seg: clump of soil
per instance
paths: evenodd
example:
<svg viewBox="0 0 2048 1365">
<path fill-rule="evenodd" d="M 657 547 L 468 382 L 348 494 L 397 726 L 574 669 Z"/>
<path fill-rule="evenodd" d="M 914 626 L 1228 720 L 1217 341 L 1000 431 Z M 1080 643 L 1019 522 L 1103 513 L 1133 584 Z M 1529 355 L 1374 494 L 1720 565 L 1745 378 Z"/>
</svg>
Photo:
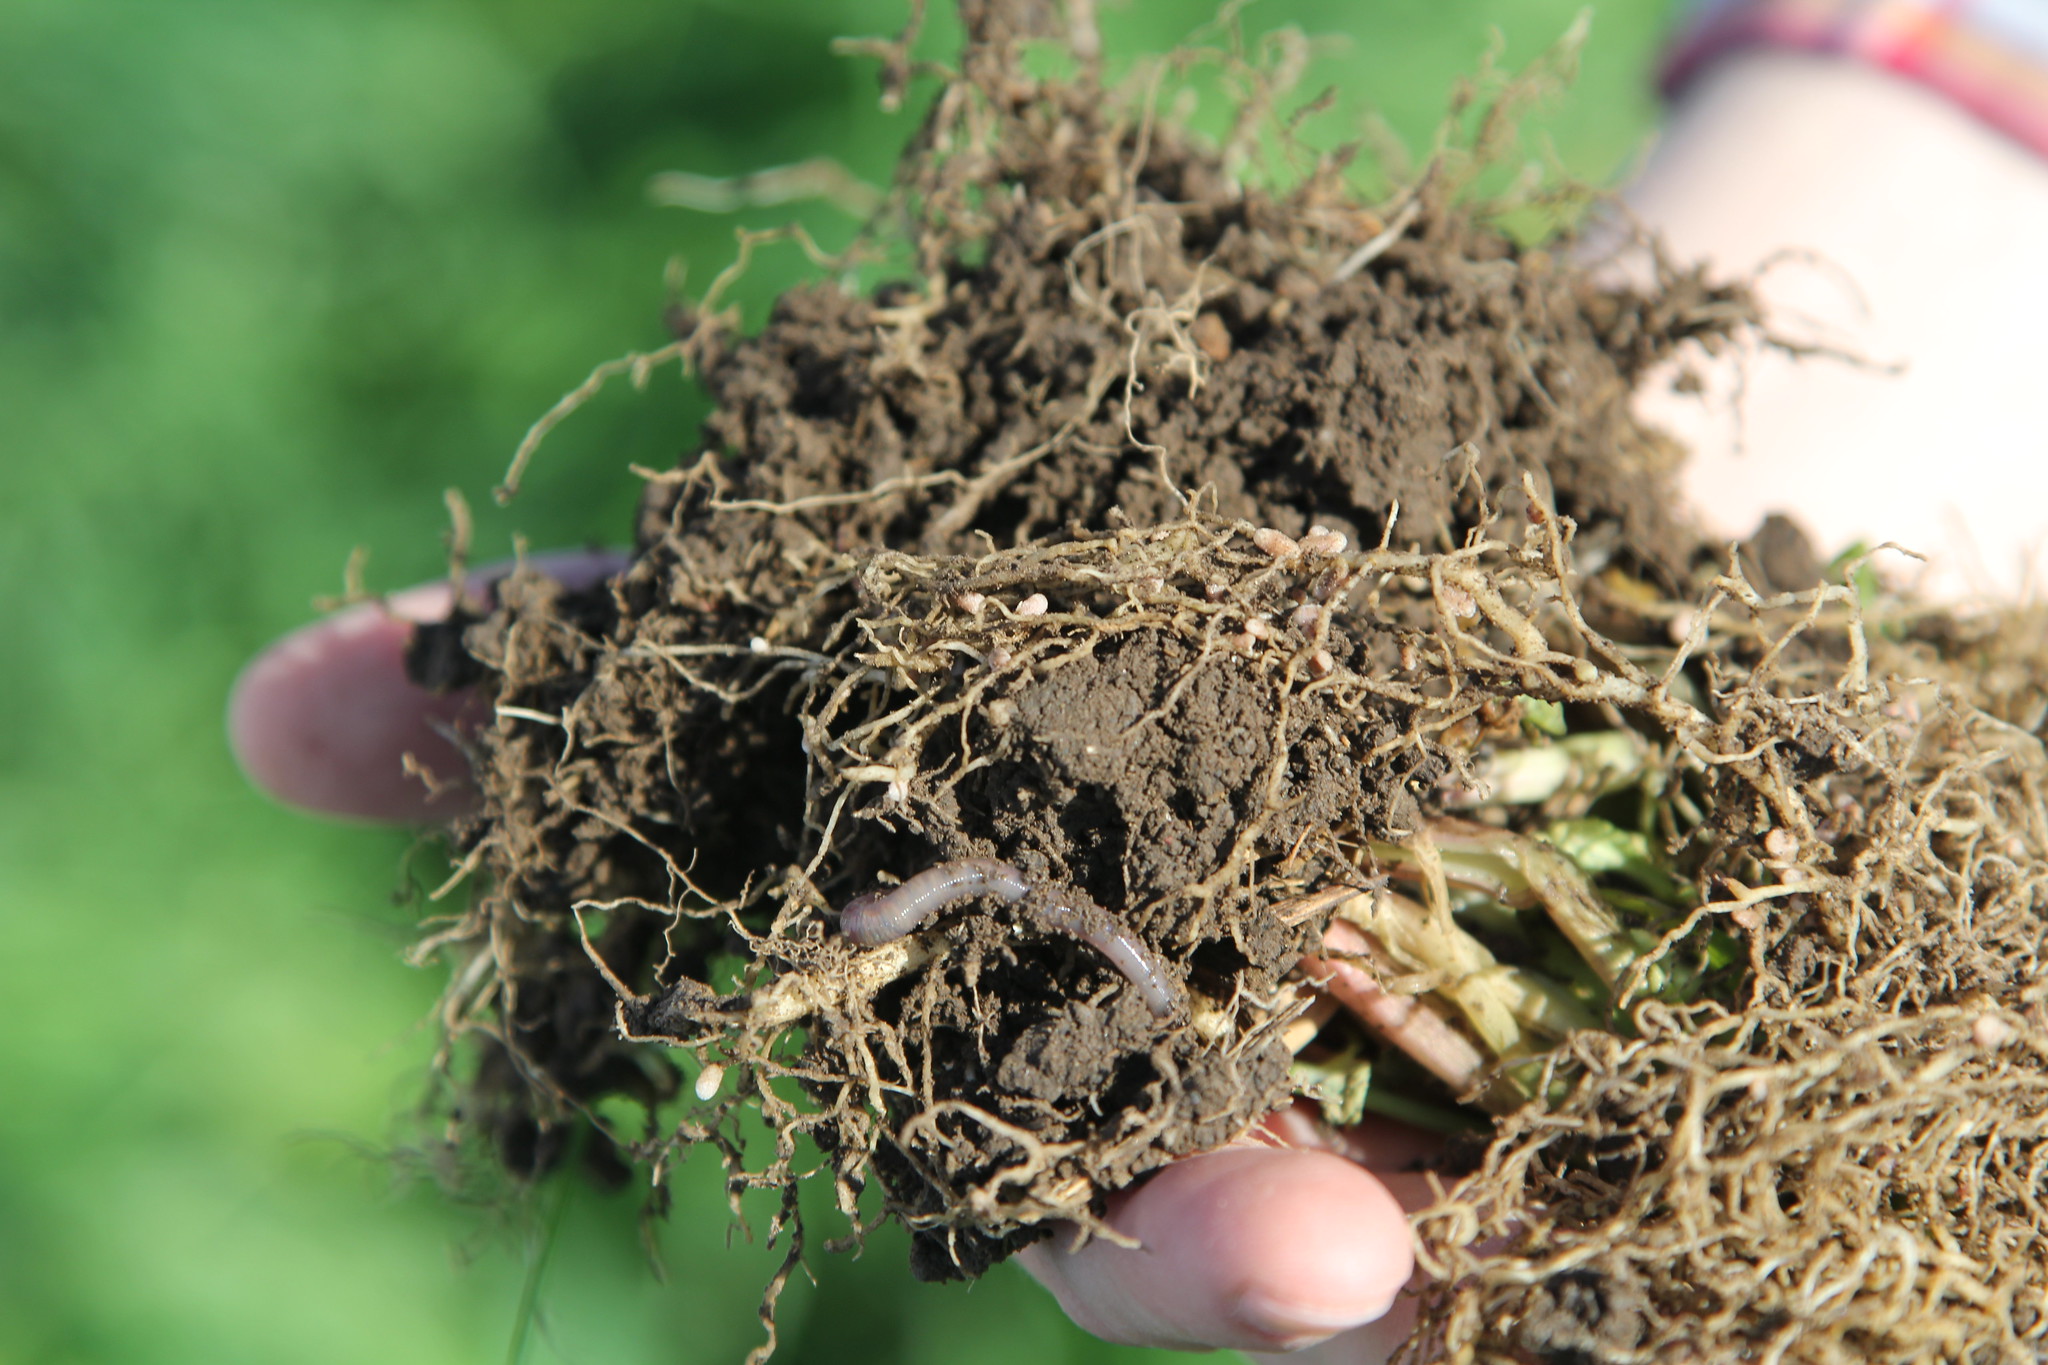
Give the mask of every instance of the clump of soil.
<svg viewBox="0 0 2048 1365">
<path fill-rule="evenodd" d="M 1874 632 L 1852 587 L 1769 582 L 1754 557 L 1718 564 L 1675 504 L 1671 444 L 1632 421 L 1627 399 L 1653 363 L 1755 323 L 1743 291 L 1668 268 L 1638 293 L 1496 231 L 1447 156 L 1385 206 L 1359 204 L 1333 155 L 1285 192 L 1244 185 L 1225 154 L 1101 90 L 1090 61 L 1062 80 L 1025 75 L 1026 7 L 967 5 L 969 45 L 906 156 L 880 234 L 903 233 L 913 269 L 868 296 L 823 283 L 788 293 L 753 337 L 710 304 L 676 313 L 672 348 L 717 402 L 696 451 L 648 481 L 631 568 L 589 592 L 522 572 L 415 651 L 429 681 L 482 685 L 497 707 L 474 752 L 483 808 L 454 833 L 473 900 L 428 942 L 457 963 L 446 1017 L 477 1049 L 460 1115 L 519 1174 L 545 1172 L 573 1148 L 609 1176 L 714 1143 L 741 1187 L 778 1188 L 792 1217 L 800 1137 L 818 1145 L 855 1234 L 879 1215 L 912 1228 L 919 1274 L 972 1275 L 1065 1220 L 1102 1234 L 1103 1197 L 1168 1161 L 1237 1139 L 1292 1094 L 1314 990 L 1296 971 L 1347 889 L 1366 896 L 1499 756 L 1543 744 L 1531 707 L 1631 737 L 1640 776 L 1578 813 L 1630 811 L 1691 895 L 1678 912 L 1613 933 L 1605 1027 L 1569 1031 L 1462 1184 L 1420 1224 L 1434 1288 L 1413 1357 L 1607 1361 L 1930 1350 L 1945 1359 L 2010 1359 L 2040 1337 L 2043 1044 L 2039 715 L 2019 715 L 2039 663 L 1956 621 L 1902 612 Z M 1000 859 L 1031 884 L 1027 898 L 979 897 L 877 948 L 839 933 L 836 909 L 856 894 L 958 859 Z M 1090 917 L 1158 963 L 1171 998 L 1162 1013 L 1101 945 L 1060 929 L 1048 906 Z M 757 1108 L 779 1141 L 751 1163 L 734 1136 L 737 1112 Z M 1540 833 L 1551 805 L 1481 812 L 1503 832 Z M 618 1095 L 647 1107 L 644 1135 L 603 1116 Z M 676 1120 L 680 1056 L 690 1056 L 697 1104 Z"/>
</svg>

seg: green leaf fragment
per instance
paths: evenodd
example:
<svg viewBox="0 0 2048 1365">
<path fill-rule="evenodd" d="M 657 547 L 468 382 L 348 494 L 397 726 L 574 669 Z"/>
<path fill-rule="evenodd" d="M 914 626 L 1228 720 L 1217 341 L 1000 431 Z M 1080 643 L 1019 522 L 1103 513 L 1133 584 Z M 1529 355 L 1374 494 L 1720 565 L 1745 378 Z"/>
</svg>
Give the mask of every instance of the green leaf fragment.
<svg viewBox="0 0 2048 1365">
<path fill-rule="evenodd" d="M 1590 817 L 1553 822 L 1544 832 L 1544 838 L 1590 875 L 1618 874 L 1633 881 L 1660 900 L 1676 906 L 1692 903 L 1691 889 L 1670 874 L 1659 861 L 1648 838 L 1641 832 L 1623 829 L 1606 820 Z"/>
<path fill-rule="evenodd" d="M 1319 1062 L 1296 1058 L 1290 1072 L 1295 1091 L 1318 1102 L 1325 1122 L 1338 1127 L 1354 1125 L 1362 1120 L 1371 1088 L 1372 1062 L 1355 1046 L 1332 1058 Z"/>
<path fill-rule="evenodd" d="M 1853 542 L 1832 559 L 1825 570 L 1825 577 L 1840 581 L 1848 573 L 1847 583 L 1854 589 L 1860 608 L 1867 610 L 1877 601 L 1882 591 L 1882 583 L 1868 559 L 1874 551 L 1866 541 L 1858 540 Z"/>
<path fill-rule="evenodd" d="M 1426 1131 L 1449 1133 L 1485 1130 L 1488 1122 L 1469 1113 L 1420 1099 L 1383 1085 L 1373 1086 L 1373 1062 L 1355 1042 L 1338 1056 L 1319 1062 L 1296 1058 L 1289 1072 L 1296 1092 L 1317 1102 L 1324 1122 L 1334 1127 L 1349 1127 L 1362 1121 L 1371 1112 Z"/>
<path fill-rule="evenodd" d="M 1365 1106 L 1367 1111 L 1425 1131 L 1448 1133 L 1487 1131 L 1491 1125 L 1489 1121 L 1472 1114 L 1415 1099 L 1383 1086 L 1370 1089 Z"/>
<path fill-rule="evenodd" d="M 1562 703 L 1526 696 L 1517 697 L 1521 707 L 1521 721 L 1525 727 L 1538 733 L 1555 738 L 1562 738 L 1568 731 Z"/>
</svg>

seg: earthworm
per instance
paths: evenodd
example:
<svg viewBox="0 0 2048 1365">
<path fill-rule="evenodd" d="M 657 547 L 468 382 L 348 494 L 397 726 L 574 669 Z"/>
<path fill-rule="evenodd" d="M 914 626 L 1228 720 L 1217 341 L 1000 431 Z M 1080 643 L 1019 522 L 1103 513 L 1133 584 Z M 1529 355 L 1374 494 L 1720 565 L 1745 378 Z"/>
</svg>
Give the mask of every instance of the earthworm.
<svg viewBox="0 0 2048 1365">
<path fill-rule="evenodd" d="M 841 931 L 856 944 L 873 946 L 893 941 L 917 929 L 942 910 L 979 895 L 992 895 L 1014 905 L 1030 895 L 1030 884 L 1018 868 L 997 859 L 973 858 L 938 864 L 893 887 L 862 894 L 846 904 L 840 916 Z M 1171 1014 L 1178 995 L 1163 965 L 1147 946 L 1100 911 L 1090 912 L 1050 900 L 1034 908 L 1035 917 L 1048 928 L 1095 946 L 1132 984 L 1156 1016 Z"/>
<path fill-rule="evenodd" d="M 1178 995 L 1162 964 L 1144 943 L 1100 911 L 1093 914 L 1056 902 L 1046 902 L 1037 912 L 1038 919 L 1048 927 L 1088 943 L 1104 954 L 1118 971 L 1128 978 L 1156 1017 L 1172 1014 Z"/>
<path fill-rule="evenodd" d="M 973 858 L 938 864 L 905 880 L 898 886 L 869 892 L 854 898 L 841 910 L 840 929 L 849 939 L 865 947 L 897 940 L 918 928 L 940 911 L 969 898 L 989 893 L 1011 904 L 1026 898 L 1030 888 L 1022 873 L 1012 865 L 993 859 Z"/>
</svg>

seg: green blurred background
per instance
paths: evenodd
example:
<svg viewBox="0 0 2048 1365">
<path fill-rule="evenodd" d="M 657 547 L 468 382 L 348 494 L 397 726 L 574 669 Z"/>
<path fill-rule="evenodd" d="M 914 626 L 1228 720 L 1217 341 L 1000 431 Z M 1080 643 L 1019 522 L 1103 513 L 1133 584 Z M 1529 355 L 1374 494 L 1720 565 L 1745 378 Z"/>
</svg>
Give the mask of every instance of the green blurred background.
<svg viewBox="0 0 2048 1365">
<path fill-rule="evenodd" d="M 731 258 L 733 227 L 803 219 L 828 246 L 845 242 L 851 223 L 822 205 L 713 218 L 649 205 L 647 177 L 666 168 L 727 175 L 824 154 L 881 183 L 911 116 L 879 112 L 871 67 L 829 55 L 832 36 L 893 31 L 902 0 L 6 0 L 0 7 L 0 946 L 0 1362 L 505 1361 L 524 1323 L 527 1361 L 735 1363 L 757 1336 L 752 1306 L 774 1254 L 730 1235 L 715 1164 L 695 1160 L 680 1173 L 662 1284 L 645 1267 L 632 1197 L 568 1196 L 550 1242 L 531 1210 L 459 1206 L 380 1156 L 419 1097 L 437 979 L 400 965 L 409 912 L 392 897 L 407 835 L 323 823 L 274 806 L 243 784 L 222 743 L 222 703 L 239 664 L 337 589 L 351 547 L 368 546 L 370 586 L 389 590 L 438 572 L 445 486 L 465 489 L 479 514 L 479 554 L 621 538 L 638 485 L 625 466 L 671 461 L 689 441 L 698 402 L 675 376 L 607 394 L 554 436 L 513 508 L 492 509 L 487 494 L 526 425 L 600 359 L 660 343 L 665 264 L 685 260 L 698 287 Z M 1037 1362 L 1166 1359 L 1088 1340 L 1009 1266 L 975 1286 L 913 1286 L 893 1235 L 857 1259 L 813 1253 L 818 1287 L 798 1281 L 785 1300 L 784 1361 Z M 1335 84 L 1343 98 L 1320 126 L 1336 138 L 1370 107 L 1419 148 L 1497 25 L 1516 64 L 1564 31 L 1578 0 L 1270 0 L 1243 13 L 1250 33 L 1289 23 L 1332 36 L 1303 92 Z M 1654 113 L 1646 76 L 1665 16 L 1662 4 L 1599 5 L 1576 92 L 1538 123 L 1569 171 L 1611 181 L 1641 146 Z M 1211 16 L 1214 0 L 1103 0 L 1111 54 L 1160 50 Z M 753 313 L 803 266 L 788 247 L 769 252 L 740 288 Z"/>
</svg>

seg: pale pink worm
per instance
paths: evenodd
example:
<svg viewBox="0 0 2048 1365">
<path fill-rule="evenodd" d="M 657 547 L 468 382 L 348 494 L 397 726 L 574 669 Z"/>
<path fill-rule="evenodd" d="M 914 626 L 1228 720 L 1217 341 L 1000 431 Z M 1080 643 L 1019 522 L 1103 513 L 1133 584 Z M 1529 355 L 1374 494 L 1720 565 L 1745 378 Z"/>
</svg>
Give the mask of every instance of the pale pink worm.
<svg viewBox="0 0 2048 1365">
<path fill-rule="evenodd" d="M 973 858 L 938 864 L 893 887 L 864 893 L 847 903 L 840 916 L 841 931 L 855 943 L 873 947 L 908 935 L 947 908 L 978 896 L 990 895 L 1015 905 L 1030 896 L 1030 883 L 1015 866 L 995 859 Z M 1056 902 L 1046 902 L 1034 908 L 1034 916 L 1048 928 L 1087 943 L 1102 953 L 1131 982 L 1155 1016 L 1172 1014 L 1179 996 L 1164 966 L 1145 944 L 1101 911 L 1091 913 Z"/>
</svg>

